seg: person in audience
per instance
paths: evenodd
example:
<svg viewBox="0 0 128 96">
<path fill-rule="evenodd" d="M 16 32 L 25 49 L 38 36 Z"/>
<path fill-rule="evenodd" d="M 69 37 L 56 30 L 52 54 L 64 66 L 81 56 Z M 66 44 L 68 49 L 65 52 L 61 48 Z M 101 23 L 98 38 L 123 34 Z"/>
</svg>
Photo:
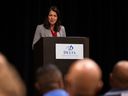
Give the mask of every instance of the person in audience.
<svg viewBox="0 0 128 96">
<path fill-rule="evenodd" d="M 5 54 L 0 53 L 0 96 L 24 96 L 28 95 L 26 94 L 27 92 L 25 84 L 20 76 L 17 71 L 15 67 L 10 63 L 9 62 L 5 56 L 3 55 Z"/>
<path fill-rule="evenodd" d="M 39 67 L 37 70 L 35 76 L 36 74 L 35 88 L 36 88 L 38 93 L 37 96 L 69 96 L 67 92 L 64 90 L 64 86 L 63 79 L 61 71 L 57 68 L 58 67 L 52 64 L 48 64 L 42 67 Z"/>
<path fill-rule="evenodd" d="M 105 93 L 104 96 L 128 96 L 128 60 L 121 60 L 117 62 L 114 67 L 112 71 L 112 73 L 110 73 L 110 85 L 112 89 Z"/>
<path fill-rule="evenodd" d="M 86 59 L 81 59 L 76 61 L 72 64 L 71 65 L 68 71 L 68 72 L 65 77 L 65 82 L 66 88 L 70 95 L 71 96 L 98 96 L 99 93 L 103 85 L 102 78 L 102 72 L 100 68 L 97 63 L 93 60 L 89 58 L 84 58 Z"/>
</svg>

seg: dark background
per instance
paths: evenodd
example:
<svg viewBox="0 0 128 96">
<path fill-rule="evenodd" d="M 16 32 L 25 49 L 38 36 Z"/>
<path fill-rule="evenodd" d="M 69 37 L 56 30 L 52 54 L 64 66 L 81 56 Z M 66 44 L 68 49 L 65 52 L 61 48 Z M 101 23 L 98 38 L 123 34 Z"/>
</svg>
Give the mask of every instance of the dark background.
<svg viewBox="0 0 128 96">
<path fill-rule="evenodd" d="M 14 1 L 10 0 L 6 0 L 1 2 L 1 6 L 0 10 L 1 14 L 0 19 L 1 26 L 0 39 L 0 51 L 4 53 L 7 57 L 11 63 L 15 65 L 21 76 L 25 82 L 27 86 L 28 90 L 28 96 L 32 96 L 33 92 L 33 76 L 34 76 L 32 71 L 33 67 L 33 53 L 31 47 L 34 34 L 37 24 L 41 24 L 43 21 L 48 9 L 51 5 L 57 5 L 61 13 L 61 20 L 66 29 L 67 36 L 82 36 L 89 37 L 90 39 L 90 57 L 94 59 L 99 64 L 103 71 L 103 75 L 104 85 L 103 89 L 100 94 L 102 94 L 109 89 L 109 85 L 108 80 L 109 72 L 111 72 L 113 65 L 118 61 L 124 59 L 128 59 L 128 42 L 127 44 L 128 38 L 128 3 L 126 3 L 126 0 L 119 0 L 115 1 L 111 0 L 94 0 L 96 1 L 90 0 L 16 0 Z"/>
</svg>

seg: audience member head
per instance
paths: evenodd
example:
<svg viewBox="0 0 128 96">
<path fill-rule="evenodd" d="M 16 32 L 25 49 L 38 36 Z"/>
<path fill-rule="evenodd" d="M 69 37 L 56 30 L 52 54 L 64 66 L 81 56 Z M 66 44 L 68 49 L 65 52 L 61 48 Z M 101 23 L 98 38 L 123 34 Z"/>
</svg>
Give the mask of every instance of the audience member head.
<svg viewBox="0 0 128 96">
<path fill-rule="evenodd" d="M 18 73 L 14 66 L 10 64 L 5 56 L 1 53 L 0 54 L 0 96 L 26 96 L 26 88 L 24 83 Z"/>
<path fill-rule="evenodd" d="M 36 72 L 36 81 L 35 86 L 36 88 L 39 93 L 39 94 L 43 94 L 51 90 L 56 89 L 63 88 L 63 79 L 61 71 L 54 65 L 53 64 L 49 64 L 42 67 L 39 67 Z"/>
<path fill-rule="evenodd" d="M 112 88 L 119 88 L 124 89 L 128 88 L 128 61 L 126 60 L 120 60 L 122 61 L 118 61 L 114 67 L 112 73 L 110 75 L 110 84 Z"/>
<path fill-rule="evenodd" d="M 78 60 L 73 63 L 70 67 L 68 72 L 65 78 L 66 82 L 66 87 L 68 92 L 69 92 L 71 96 L 96 96 L 101 89 L 103 85 L 102 78 L 102 73 L 100 68 L 96 62 L 89 58 L 85 58 L 85 59 Z"/>
</svg>

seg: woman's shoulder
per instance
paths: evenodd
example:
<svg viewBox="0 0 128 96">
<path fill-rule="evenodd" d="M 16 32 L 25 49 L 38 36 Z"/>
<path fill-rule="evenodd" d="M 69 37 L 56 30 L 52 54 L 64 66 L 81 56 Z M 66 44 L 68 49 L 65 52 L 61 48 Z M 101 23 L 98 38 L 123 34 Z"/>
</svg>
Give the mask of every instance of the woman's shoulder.
<svg viewBox="0 0 128 96">
<path fill-rule="evenodd" d="M 44 24 L 38 24 L 37 27 L 44 27 Z"/>
<path fill-rule="evenodd" d="M 44 24 L 39 24 L 38 23 L 37 28 L 42 29 L 44 29 L 44 27 L 45 29 Z"/>
<path fill-rule="evenodd" d="M 60 28 L 64 29 L 65 28 L 64 25 L 60 25 Z"/>
</svg>

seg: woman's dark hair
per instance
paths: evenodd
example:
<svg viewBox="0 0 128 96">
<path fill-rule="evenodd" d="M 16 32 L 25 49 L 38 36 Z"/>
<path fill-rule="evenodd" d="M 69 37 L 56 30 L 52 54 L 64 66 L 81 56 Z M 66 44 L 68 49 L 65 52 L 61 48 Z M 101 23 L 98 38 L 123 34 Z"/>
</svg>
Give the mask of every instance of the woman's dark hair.
<svg viewBox="0 0 128 96">
<path fill-rule="evenodd" d="M 49 13 L 51 10 L 55 12 L 56 12 L 58 18 L 56 24 L 55 22 L 54 31 L 57 32 L 60 30 L 60 25 L 61 23 L 60 18 L 60 14 L 58 8 L 55 6 L 51 6 L 48 12 L 49 15 Z M 47 30 L 48 29 L 50 28 L 50 24 L 48 20 L 48 15 L 47 15 L 46 19 L 44 21 L 44 26 Z"/>
</svg>

